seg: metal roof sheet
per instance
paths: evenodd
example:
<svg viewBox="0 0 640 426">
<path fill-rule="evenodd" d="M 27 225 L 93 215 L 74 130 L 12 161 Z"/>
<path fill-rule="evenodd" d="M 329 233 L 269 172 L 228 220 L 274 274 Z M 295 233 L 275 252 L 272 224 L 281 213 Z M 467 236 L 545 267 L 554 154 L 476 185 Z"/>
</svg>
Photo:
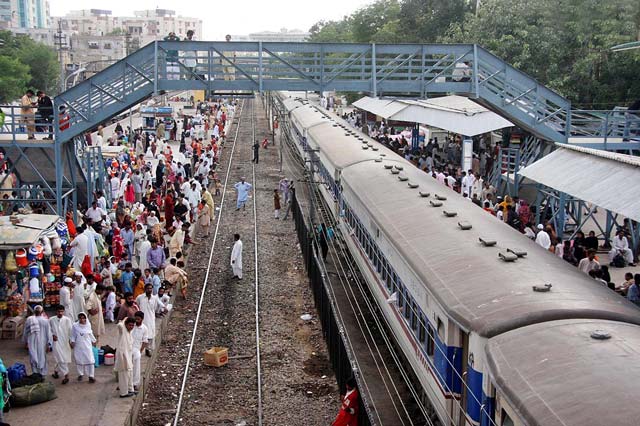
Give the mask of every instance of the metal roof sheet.
<svg viewBox="0 0 640 426">
<path fill-rule="evenodd" d="M 517 412 L 526 426 L 580 426 L 602 424 L 622 426 L 637 425 L 640 417 L 640 407 L 637 403 L 640 372 L 640 327 L 617 322 L 596 320 L 566 320 L 535 325 L 512 331 L 490 339 L 485 349 L 491 374 L 500 392 Z M 589 336 L 595 329 L 610 333 L 611 338 L 606 340 L 595 340 Z"/>
<path fill-rule="evenodd" d="M 588 148 L 573 147 L 562 144 L 557 144 L 560 148 L 525 168 L 520 171 L 521 175 L 547 186 L 616 213 L 636 221 L 640 221 L 640 188 L 637 184 L 640 180 L 640 159 L 630 155 L 611 153 Z"/>
<path fill-rule="evenodd" d="M 468 136 L 473 136 L 499 129 L 514 126 L 511 122 L 467 98 L 453 95 L 444 97 L 425 100 L 384 99 L 365 97 L 357 101 L 353 105 L 359 108 L 370 112 L 390 120 L 419 123 Z"/>
</svg>

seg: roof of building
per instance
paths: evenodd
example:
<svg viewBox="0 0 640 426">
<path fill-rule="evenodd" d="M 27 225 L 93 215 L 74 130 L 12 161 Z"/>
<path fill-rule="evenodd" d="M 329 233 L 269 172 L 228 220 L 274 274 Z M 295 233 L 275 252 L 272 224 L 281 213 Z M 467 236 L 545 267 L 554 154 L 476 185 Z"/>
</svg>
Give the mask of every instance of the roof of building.
<svg viewBox="0 0 640 426">
<path fill-rule="evenodd" d="M 640 326 L 609 321 L 593 320 L 566 320 L 535 325 L 518 329 L 490 339 L 485 349 L 490 370 L 500 394 L 504 396 L 527 426 L 580 426 L 597 424 L 624 425 L 637 424 L 640 417 L 640 406 L 637 402 L 640 372 Z M 610 334 L 610 339 L 596 340 L 590 336 L 596 330 Z"/>
<path fill-rule="evenodd" d="M 521 175 L 530 179 L 579 199 L 583 200 L 636 221 L 640 221 L 640 187 L 636 183 L 640 181 L 640 158 L 629 155 L 620 154 L 587 148 L 577 147 L 561 144 L 556 145 L 560 148 L 520 171 Z"/>
<path fill-rule="evenodd" d="M 465 97 L 452 95 L 444 97 L 422 100 L 394 99 L 384 99 L 365 97 L 355 102 L 354 106 L 382 117 L 389 120 L 423 124 L 467 136 L 473 136 L 499 129 L 514 126 L 511 122 L 492 112 L 480 105 Z"/>
</svg>

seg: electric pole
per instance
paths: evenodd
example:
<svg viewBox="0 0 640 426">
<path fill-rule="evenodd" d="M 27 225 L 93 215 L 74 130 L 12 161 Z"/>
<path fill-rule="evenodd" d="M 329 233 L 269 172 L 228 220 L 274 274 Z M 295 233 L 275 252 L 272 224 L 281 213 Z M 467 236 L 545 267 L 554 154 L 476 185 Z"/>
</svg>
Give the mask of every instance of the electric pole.
<svg viewBox="0 0 640 426">
<path fill-rule="evenodd" d="M 63 34 L 62 30 L 61 21 L 58 21 L 58 30 L 54 36 L 54 43 L 58 51 L 58 57 L 60 66 L 59 87 L 59 93 L 66 91 L 65 82 L 65 70 L 63 54 L 63 50 L 67 49 L 66 34 Z"/>
</svg>

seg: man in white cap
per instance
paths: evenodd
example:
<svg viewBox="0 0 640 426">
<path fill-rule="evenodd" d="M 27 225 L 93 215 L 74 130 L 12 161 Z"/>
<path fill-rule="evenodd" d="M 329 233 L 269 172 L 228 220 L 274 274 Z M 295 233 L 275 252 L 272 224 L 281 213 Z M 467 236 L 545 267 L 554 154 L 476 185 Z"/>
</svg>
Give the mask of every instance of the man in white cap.
<svg viewBox="0 0 640 426">
<path fill-rule="evenodd" d="M 52 350 L 56 364 L 55 364 L 53 377 L 57 379 L 61 374 L 63 377 L 62 384 L 68 384 L 69 362 L 70 364 L 72 356 L 72 350 L 70 344 L 71 331 L 73 323 L 66 315 L 66 310 L 64 306 L 60 305 L 57 309 L 57 315 L 49 319 L 52 338 Z"/>
<path fill-rule="evenodd" d="M 72 323 L 75 319 L 75 313 L 71 291 L 73 287 L 73 280 L 69 277 L 65 277 L 64 284 L 61 288 L 59 292 L 60 299 L 60 303 L 64 308 L 64 315 L 70 319 Z"/>
<path fill-rule="evenodd" d="M 50 329 L 48 320 L 42 316 L 43 310 L 43 306 L 37 305 L 34 309 L 34 315 L 27 318 L 24 329 L 24 340 L 27 344 L 29 352 L 30 363 L 32 368 L 32 373 L 38 373 L 44 376 L 47 374 L 47 364 L 46 353 L 51 350 Z"/>
<path fill-rule="evenodd" d="M 538 224 L 537 226 L 538 232 L 536 237 L 535 242 L 546 250 L 548 250 L 551 245 L 551 242 L 549 234 L 544 230 L 544 226 L 542 224 Z"/>
<path fill-rule="evenodd" d="M 74 275 L 75 280 L 74 285 L 75 285 L 73 299 L 73 309 L 74 313 L 85 312 L 85 308 L 84 287 L 83 285 L 84 277 L 82 273 L 77 270 Z"/>
</svg>

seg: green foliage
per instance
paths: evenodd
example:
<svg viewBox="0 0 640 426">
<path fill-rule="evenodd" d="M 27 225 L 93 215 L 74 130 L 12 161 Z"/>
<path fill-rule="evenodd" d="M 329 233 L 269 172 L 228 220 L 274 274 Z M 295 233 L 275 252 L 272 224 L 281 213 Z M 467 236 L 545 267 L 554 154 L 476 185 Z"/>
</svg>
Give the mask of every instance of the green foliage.
<svg viewBox="0 0 640 426">
<path fill-rule="evenodd" d="M 402 27 L 404 31 L 405 42 L 434 43 L 449 27 L 453 23 L 461 22 L 465 18 L 465 13 L 471 11 L 471 3 L 466 0 L 404 0 L 402 2 L 399 17 L 402 22 Z"/>
<path fill-rule="evenodd" d="M 544 0 L 484 0 L 477 16 L 469 14 L 463 22 L 454 23 L 444 37 L 439 40 L 443 42 L 477 43 L 571 99 L 576 105 L 591 108 L 608 109 L 614 106 L 632 102 L 640 97 L 640 82 L 636 75 L 640 65 L 640 53 L 636 51 L 614 53 L 609 50 L 611 46 L 636 39 L 640 33 L 640 3 L 635 0 L 617 0 L 609 2 L 590 0 L 566 0 L 562 1 Z"/>
<path fill-rule="evenodd" d="M 615 53 L 610 51 L 611 46 L 640 39 L 640 0 L 482 0 L 476 14 L 476 0 L 378 0 L 339 21 L 320 22 L 312 28 L 311 41 L 334 42 L 421 43 L 477 43 L 570 99 L 576 107 L 603 109 L 630 103 L 640 98 L 640 49 Z"/>
<path fill-rule="evenodd" d="M 26 90 L 26 85 L 30 78 L 28 66 L 22 63 L 16 58 L 0 55 L 0 103 L 9 103 L 22 96 Z"/>
<path fill-rule="evenodd" d="M 0 31 L 0 38 L 5 42 L 0 49 L 0 58 L 11 59 L 26 67 L 27 72 L 26 75 L 19 73 L 16 76 L 3 73 L 3 77 L 13 79 L 22 92 L 25 87 L 35 90 L 43 90 L 48 93 L 54 92 L 57 86 L 58 78 L 58 63 L 55 51 L 51 48 L 41 43 L 36 42 L 26 35 L 15 35 L 8 31 Z M 0 95 L 3 99 L 14 100 L 14 98 L 8 97 L 9 92 L 2 91 Z M 19 78 L 26 78 L 26 80 L 19 80 Z M 5 87 L 4 80 L 2 86 Z"/>
</svg>

